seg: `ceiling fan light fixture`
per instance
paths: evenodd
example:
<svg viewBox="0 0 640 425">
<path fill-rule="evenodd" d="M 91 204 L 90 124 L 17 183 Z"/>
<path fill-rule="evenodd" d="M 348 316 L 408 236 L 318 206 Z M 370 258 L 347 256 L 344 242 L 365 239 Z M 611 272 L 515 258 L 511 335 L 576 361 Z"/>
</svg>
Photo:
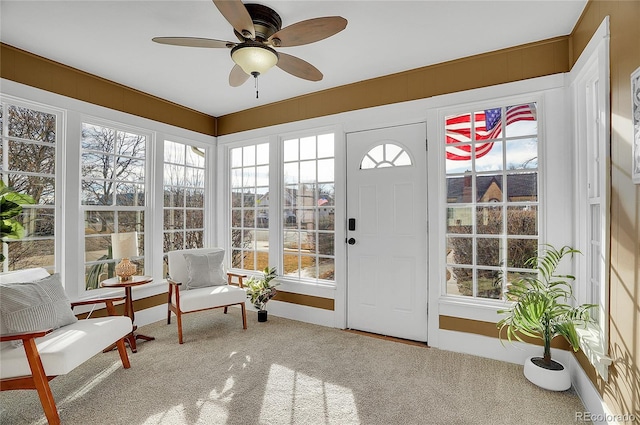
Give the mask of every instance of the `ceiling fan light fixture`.
<svg viewBox="0 0 640 425">
<path fill-rule="evenodd" d="M 246 74 L 255 76 L 263 74 L 277 64 L 278 60 L 278 55 L 276 51 L 268 46 L 257 43 L 243 43 L 235 46 L 231 51 L 231 57 L 234 62 L 241 67 Z"/>
</svg>

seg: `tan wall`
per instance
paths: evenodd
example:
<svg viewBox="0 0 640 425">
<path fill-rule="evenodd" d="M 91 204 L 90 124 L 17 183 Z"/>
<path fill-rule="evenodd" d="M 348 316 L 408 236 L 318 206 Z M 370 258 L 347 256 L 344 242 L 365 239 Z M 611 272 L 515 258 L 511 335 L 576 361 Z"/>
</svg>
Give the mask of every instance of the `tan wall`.
<svg viewBox="0 0 640 425">
<path fill-rule="evenodd" d="M 569 70 L 568 50 L 569 46 L 568 36 L 564 36 L 425 67 L 314 93 L 218 117 L 218 135 L 222 135 L 361 109 L 424 98 L 564 72 Z"/>
<path fill-rule="evenodd" d="M 119 111 L 209 135 L 216 136 L 216 118 L 170 102 L 122 85 L 16 48 L 0 42 L 0 77 L 37 88 Z"/>
<path fill-rule="evenodd" d="M 610 290 L 610 334 L 609 349 L 614 362 L 609 371 L 610 375 L 608 383 L 595 379 L 603 398 L 613 413 L 640 415 L 640 185 L 633 185 L 631 178 L 632 141 L 630 75 L 640 64 L 640 0 L 618 0 L 598 1 L 590 0 L 571 36 L 571 57 L 572 66 L 606 15 L 610 16 L 611 125 L 611 244 Z M 586 371 L 591 372 L 588 363 L 581 361 Z"/>
</svg>

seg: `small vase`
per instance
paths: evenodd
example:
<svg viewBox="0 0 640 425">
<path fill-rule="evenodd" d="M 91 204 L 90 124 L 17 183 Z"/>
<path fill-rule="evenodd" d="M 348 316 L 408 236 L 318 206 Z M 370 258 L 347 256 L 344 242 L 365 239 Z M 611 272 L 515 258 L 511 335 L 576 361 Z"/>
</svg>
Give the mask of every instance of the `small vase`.
<svg viewBox="0 0 640 425">
<path fill-rule="evenodd" d="M 266 322 L 267 320 L 267 311 L 265 310 L 259 310 L 258 313 L 258 322 Z"/>
</svg>

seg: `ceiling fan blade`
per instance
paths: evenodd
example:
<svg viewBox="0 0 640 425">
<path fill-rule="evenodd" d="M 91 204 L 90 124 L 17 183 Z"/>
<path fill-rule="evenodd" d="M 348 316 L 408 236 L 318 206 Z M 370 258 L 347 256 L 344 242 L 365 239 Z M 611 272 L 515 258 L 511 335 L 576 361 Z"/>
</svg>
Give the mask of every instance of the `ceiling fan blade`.
<svg viewBox="0 0 640 425">
<path fill-rule="evenodd" d="M 163 44 L 192 47 L 217 48 L 229 48 L 233 47 L 237 44 L 234 42 L 212 39 L 192 37 L 153 37 L 152 41 Z"/>
<path fill-rule="evenodd" d="M 289 47 L 307 44 L 327 38 L 345 29 L 347 25 L 347 20 L 339 16 L 332 16 L 330 17 L 321 17 L 298 22 L 282 29 L 277 32 L 270 37 L 267 42 L 277 47 Z"/>
<path fill-rule="evenodd" d="M 236 31 L 246 38 L 255 39 L 255 31 L 253 21 L 247 9 L 241 0 L 212 0 L 220 12 Z"/>
<path fill-rule="evenodd" d="M 294 56 L 278 52 L 279 59 L 277 65 L 281 69 L 290 74 L 300 78 L 312 81 L 321 81 L 324 75 L 316 68 L 314 66 L 303 60 Z"/>
<path fill-rule="evenodd" d="M 236 64 L 232 69 L 229 76 L 229 82 L 230 86 L 235 87 L 240 86 L 246 82 L 249 77 L 249 75 L 244 72 L 240 66 Z"/>
</svg>

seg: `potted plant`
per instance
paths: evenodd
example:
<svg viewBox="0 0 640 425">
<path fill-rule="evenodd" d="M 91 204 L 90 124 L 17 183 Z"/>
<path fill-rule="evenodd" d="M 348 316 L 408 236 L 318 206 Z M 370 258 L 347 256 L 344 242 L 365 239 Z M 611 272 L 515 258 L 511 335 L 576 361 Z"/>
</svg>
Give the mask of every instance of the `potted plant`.
<svg viewBox="0 0 640 425">
<path fill-rule="evenodd" d="M 523 275 L 509 284 L 506 293 L 507 300 L 515 303 L 508 308 L 497 311 L 505 316 L 497 324 L 501 341 L 504 333 L 510 342 L 515 339 L 523 342 L 522 335 L 543 340 L 544 350 L 542 357 L 530 357 L 525 361 L 524 374 L 533 383 L 543 388 L 556 391 L 566 391 L 571 385 L 570 377 L 567 369 L 559 362 L 551 359 L 551 341 L 557 336 L 563 336 L 575 352 L 579 350 L 579 337 L 576 331 L 576 326 L 583 326 L 591 320 L 589 312 L 596 305 L 590 304 L 572 306 L 573 293 L 571 283 L 575 280 L 574 276 L 557 274 L 556 269 L 564 257 L 571 257 L 579 251 L 567 246 L 557 249 L 550 245 L 546 245 L 541 255 L 529 258 L 525 264 L 529 268 L 538 270 L 536 275 Z"/>
<path fill-rule="evenodd" d="M 279 284 L 271 282 L 277 277 L 276 268 L 269 268 L 268 266 L 263 269 L 263 277 L 260 278 L 254 277 L 249 278 L 246 284 L 247 288 L 247 296 L 255 308 L 258 309 L 258 322 L 266 322 L 267 318 L 266 303 L 276 295 L 277 291 L 275 287 Z"/>
</svg>

